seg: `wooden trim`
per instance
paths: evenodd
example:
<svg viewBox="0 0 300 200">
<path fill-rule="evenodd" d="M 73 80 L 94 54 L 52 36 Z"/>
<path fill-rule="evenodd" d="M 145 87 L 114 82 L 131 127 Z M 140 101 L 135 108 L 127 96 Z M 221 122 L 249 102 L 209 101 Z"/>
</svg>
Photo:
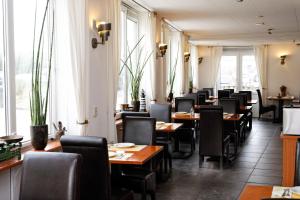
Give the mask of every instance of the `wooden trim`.
<svg viewBox="0 0 300 200">
<path fill-rule="evenodd" d="M 273 186 L 268 186 L 250 185 L 246 185 L 243 190 L 239 198 L 239 200 L 260 200 L 264 198 L 270 198 L 272 194 Z"/>
</svg>

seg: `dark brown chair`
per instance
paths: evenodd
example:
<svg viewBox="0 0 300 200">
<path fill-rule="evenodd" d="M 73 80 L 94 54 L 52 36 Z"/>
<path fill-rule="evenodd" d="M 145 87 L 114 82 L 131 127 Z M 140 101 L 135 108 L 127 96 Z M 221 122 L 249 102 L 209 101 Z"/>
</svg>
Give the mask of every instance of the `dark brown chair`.
<svg viewBox="0 0 300 200">
<path fill-rule="evenodd" d="M 198 93 L 198 105 L 206 105 L 206 95 L 203 93 Z"/>
<path fill-rule="evenodd" d="M 261 115 L 268 112 L 273 112 L 273 122 L 275 122 L 276 110 L 276 106 L 274 105 L 264 106 L 262 101 L 262 97 L 261 93 L 259 89 L 257 89 L 257 91 L 259 99 L 259 120 L 261 116 Z"/>
<path fill-rule="evenodd" d="M 234 93 L 234 89 L 224 89 L 225 91 L 229 91 L 230 94 L 233 94 Z"/>
<path fill-rule="evenodd" d="M 223 110 L 221 106 L 204 106 L 200 108 L 201 121 L 200 119 L 200 130 L 199 155 L 199 165 L 201 165 L 204 160 L 204 156 L 218 156 L 220 159 L 220 168 L 223 168 L 223 157 L 226 153 L 228 160 L 230 156 L 229 147 L 230 143 L 231 135 L 225 135 L 223 125 Z"/>
<path fill-rule="evenodd" d="M 218 99 L 220 99 L 226 97 L 226 98 L 230 97 L 230 91 L 226 90 L 218 90 Z"/>
<path fill-rule="evenodd" d="M 252 91 L 239 91 L 239 93 L 244 94 L 248 95 L 247 96 L 247 102 L 252 100 Z M 245 103 L 247 104 L 245 105 L 251 106 L 252 104 Z"/>
<path fill-rule="evenodd" d="M 214 88 L 204 88 L 201 90 L 205 91 L 209 91 L 209 96 L 214 96 Z"/>
<path fill-rule="evenodd" d="M 108 151 L 107 142 L 105 138 L 96 137 L 88 136 L 73 136 L 70 135 L 66 136 L 61 136 L 61 143 L 63 152 L 80 154 L 83 158 L 81 178 L 81 191 L 80 195 L 82 200 L 89 199 L 97 199 L 110 200 L 114 199 L 118 200 L 122 199 L 127 200 L 133 199 L 133 194 L 127 190 L 123 190 L 120 188 L 115 187 L 111 188 L 111 182 L 110 169 L 108 157 Z"/>
<path fill-rule="evenodd" d="M 198 98 L 196 97 L 198 97 L 197 93 L 187 93 L 189 94 L 185 94 L 184 97 L 188 98 L 193 99 L 195 104 L 198 104 Z"/>
<path fill-rule="evenodd" d="M 199 95 L 200 94 L 205 94 L 205 98 L 208 99 L 209 99 L 209 97 L 210 95 L 208 90 L 200 90 L 196 93 Z"/>
<path fill-rule="evenodd" d="M 44 152 L 33 152 L 31 153 L 26 153 L 24 157 L 23 164 L 23 168 L 21 180 L 21 186 L 19 199 L 22 200 L 79 200 L 80 186 L 81 156 L 77 154 L 64 153 Z"/>
</svg>

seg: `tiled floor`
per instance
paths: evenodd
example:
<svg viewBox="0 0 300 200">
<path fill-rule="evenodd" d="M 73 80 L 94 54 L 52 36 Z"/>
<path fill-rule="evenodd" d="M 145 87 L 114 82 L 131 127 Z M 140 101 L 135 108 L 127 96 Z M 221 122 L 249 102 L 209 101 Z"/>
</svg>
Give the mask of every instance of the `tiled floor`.
<svg viewBox="0 0 300 200">
<path fill-rule="evenodd" d="M 282 166 L 281 162 L 282 158 L 281 151 L 282 148 L 280 138 L 280 125 L 262 121 L 254 120 L 253 128 L 245 143 L 240 150 L 238 158 L 229 166 L 225 166 L 223 170 L 220 170 L 217 163 L 211 162 L 205 162 L 203 166 L 199 169 L 199 159 L 198 152 L 195 152 L 193 156 L 187 159 L 181 159 L 173 160 L 173 168 L 172 175 L 166 182 L 158 184 L 157 191 L 157 200 L 214 200 L 221 199 L 232 200 L 237 199 L 245 184 L 250 183 L 255 184 L 280 185 L 281 181 L 281 170 Z"/>
</svg>

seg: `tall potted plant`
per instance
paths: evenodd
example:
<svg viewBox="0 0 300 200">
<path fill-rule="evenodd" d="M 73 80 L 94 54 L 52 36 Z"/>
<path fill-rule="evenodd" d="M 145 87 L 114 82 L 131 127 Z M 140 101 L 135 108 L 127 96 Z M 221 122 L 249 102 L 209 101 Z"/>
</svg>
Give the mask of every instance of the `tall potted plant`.
<svg viewBox="0 0 300 200">
<path fill-rule="evenodd" d="M 43 20 L 41 25 L 40 34 L 38 37 L 37 45 L 34 43 L 36 42 L 35 33 L 34 35 L 33 48 L 32 71 L 32 81 L 30 99 L 31 128 L 30 126 L 31 140 L 32 146 L 37 150 L 42 150 L 46 147 L 48 139 L 48 125 L 46 124 L 48 104 L 49 95 L 50 79 L 52 64 L 52 54 L 54 35 L 54 14 L 52 21 L 52 28 L 50 36 L 51 37 L 49 46 L 48 47 L 48 59 L 46 63 L 44 56 L 44 45 L 43 38 L 45 30 L 45 24 L 49 7 L 50 0 L 47 0 L 45 9 L 43 15 Z M 44 85 L 43 75 L 46 75 L 43 71 L 44 67 L 48 70 L 47 74 L 46 85 Z M 36 32 L 36 23 L 34 29 L 34 33 Z"/>
<path fill-rule="evenodd" d="M 168 75 L 168 80 L 167 84 L 169 89 L 169 92 L 167 100 L 168 102 L 172 102 L 173 100 L 173 95 L 174 97 L 173 91 L 174 83 L 176 76 L 176 70 L 178 59 L 179 47 L 179 43 L 178 46 L 177 53 L 175 61 L 173 68 L 172 65 L 171 59 L 171 55 L 170 53 L 169 60 L 170 65 Z M 170 48 L 171 50 L 171 46 L 170 44 Z"/>
<path fill-rule="evenodd" d="M 127 56 L 128 55 L 126 59 L 124 60 L 121 59 L 123 65 L 122 66 L 120 72 L 120 74 L 125 67 L 128 70 L 130 79 L 131 97 L 133 109 L 133 111 L 139 111 L 140 103 L 139 99 L 140 95 L 140 86 L 142 78 L 144 74 L 144 70 L 146 66 L 146 65 L 150 58 L 153 52 L 151 52 L 148 56 L 147 54 L 143 55 L 143 48 L 139 48 L 141 42 L 144 37 L 143 35 L 138 41 L 135 45 L 132 50 L 128 50 L 130 49 L 128 48 Z M 136 62 L 134 56 L 137 56 Z"/>
</svg>

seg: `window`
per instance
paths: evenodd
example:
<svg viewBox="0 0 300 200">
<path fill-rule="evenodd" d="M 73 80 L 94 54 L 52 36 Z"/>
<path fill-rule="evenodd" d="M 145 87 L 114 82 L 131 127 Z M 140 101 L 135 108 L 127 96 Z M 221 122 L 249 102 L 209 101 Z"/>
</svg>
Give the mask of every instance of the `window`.
<svg viewBox="0 0 300 200">
<path fill-rule="evenodd" d="M 133 48 L 138 41 L 139 36 L 138 17 L 138 13 L 124 6 L 122 7 L 121 20 L 121 59 L 124 60 L 126 59 L 128 55 L 127 56 L 128 49 L 133 49 Z M 128 71 L 125 66 L 119 77 L 119 83 L 117 99 L 117 109 L 119 109 L 119 105 L 122 104 L 126 103 L 130 103 L 131 99 L 130 95 L 131 91 L 129 83 L 129 78 Z M 138 56 L 134 54 L 132 58 L 136 58 Z M 136 59 L 133 59 L 133 63 L 136 62 Z M 134 53 L 136 54 L 136 50 Z M 122 67 L 122 62 L 121 65 Z"/>
<path fill-rule="evenodd" d="M 4 5 L 2 0 L 0 0 L 0 136 L 2 136 L 6 134 L 6 115 L 5 96 L 5 81 L 4 54 L 4 10 Z"/>
<path fill-rule="evenodd" d="M 221 60 L 220 67 L 220 74 L 218 84 L 218 89 L 235 89 L 235 91 L 244 90 L 248 90 L 255 91 L 259 86 L 259 80 L 254 56 L 253 51 L 249 50 L 225 50 Z"/>
</svg>

